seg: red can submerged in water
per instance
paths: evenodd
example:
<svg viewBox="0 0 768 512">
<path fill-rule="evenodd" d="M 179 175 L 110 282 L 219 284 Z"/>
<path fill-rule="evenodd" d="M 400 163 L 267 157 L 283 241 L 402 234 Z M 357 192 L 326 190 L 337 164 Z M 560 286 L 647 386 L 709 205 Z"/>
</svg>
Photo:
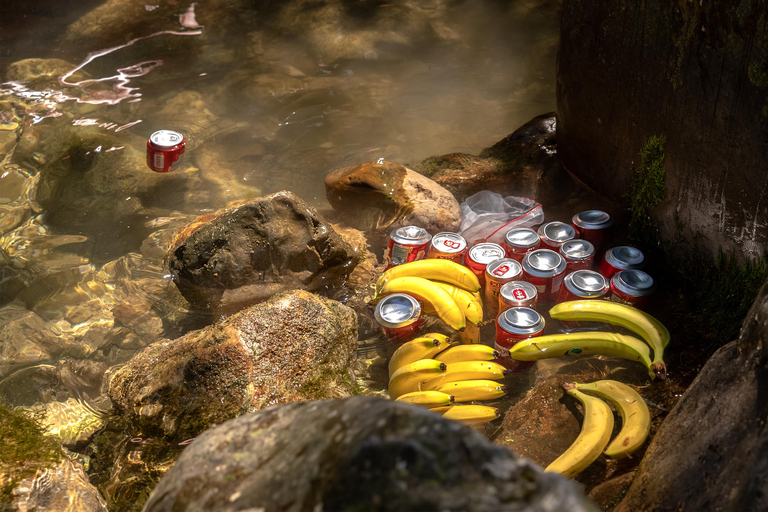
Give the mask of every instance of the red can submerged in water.
<svg viewBox="0 0 768 512">
<path fill-rule="evenodd" d="M 604 276 L 609 279 L 618 272 L 624 270 L 634 270 L 643 268 L 645 264 L 643 253 L 639 249 L 629 246 L 618 246 L 607 250 L 604 255 L 598 271 Z"/>
<path fill-rule="evenodd" d="M 484 295 L 488 318 L 495 318 L 499 313 L 499 296 L 501 287 L 506 283 L 520 278 L 522 274 L 522 268 L 520 263 L 513 259 L 509 258 L 501 258 L 491 262 L 486 265 Z"/>
<path fill-rule="evenodd" d="M 529 282 L 534 285 L 537 289 L 539 297 L 539 303 L 550 303 L 555 301 L 562 285 L 566 269 L 566 260 L 558 253 L 548 249 L 539 249 L 526 254 L 522 262 L 523 274 L 523 280 Z"/>
<path fill-rule="evenodd" d="M 653 278 L 648 274 L 640 270 L 623 270 L 615 274 L 611 279 L 610 286 L 612 293 L 611 300 L 631 305 L 637 308 L 642 309 L 647 306 L 649 296 L 652 295 L 656 288 Z"/>
<path fill-rule="evenodd" d="M 153 133 L 147 142 L 147 164 L 153 171 L 161 173 L 169 172 L 176 169 L 181 165 L 185 149 L 186 139 L 181 133 L 170 130 L 160 130 Z"/>
<path fill-rule="evenodd" d="M 531 283 L 524 281 L 512 281 L 502 285 L 499 294 L 499 311 L 501 312 L 514 307 L 528 307 L 532 309 L 536 309 L 536 305 L 538 294 L 536 287 Z"/>
<path fill-rule="evenodd" d="M 396 293 L 384 297 L 376 306 L 374 312 L 374 316 L 379 324 L 390 339 L 397 341 L 405 341 L 416 334 L 425 320 L 421 316 L 422 309 L 418 301 L 413 297 L 407 294 Z"/>
<path fill-rule="evenodd" d="M 575 239 L 563 243 L 558 251 L 564 258 L 566 262 L 566 273 L 578 270 L 591 269 L 594 265 L 595 247 L 588 241 L 580 239 Z"/>
<path fill-rule="evenodd" d="M 523 371 L 531 367 L 535 361 L 517 361 L 509 357 L 509 350 L 517 343 L 523 340 L 540 336 L 544 329 L 545 322 L 542 316 L 533 309 L 525 307 L 514 307 L 503 312 L 497 317 L 496 328 L 496 336 L 494 346 L 500 355 L 496 362 L 514 371 Z"/>
<path fill-rule="evenodd" d="M 569 224 L 556 221 L 541 225 L 537 232 L 541 240 L 541 248 L 549 249 L 553 251 L 557 252 L 562 244 L 567 241 L 574 239 L 576 235 L 575 229 Z"/>
<path fill-rule="evenodd" d="M 557 298 L 557 303 L 574 300 L 599 299 L 604 298 L 607 294 L 610 288 L 608 281 L 606 278 L 597 272 L 589 270 L 577 270 L 566 275 Z"/>
<path fill-rule="evenodd" d="M 504 258 L 505 254 L 505 250 L 498 244 L 487 242 L 483 242 L 475 245 L 470 248 L 465 255 L 465 259 L 464 263 L 477 277 L 481 285 L 484 286 L 485 280 L 485 271 L 488 264 L 497 259 Z"/>
<path fill-rule="evenodd" d="M 467 241 L 460 234 L 449 232 L 442 232 L 437 234 L 433 237 L 426 256 L 428 258 L 441 259 L 445 259 L 453 261 L 462 265 L 464 255 L 467 248 Z"/>
<path fill-rule="evenodd" d="M 540 248 L 541 240 L 538 234 L 533 229 L 527 228 L 514 228 L 507 232 L 503 244 L 507 258 L 511 258 L 521 262 L 523 258 L 527 253 Z"/>
<path fill-rule="evenodd" d="M 417 226 L 407 226 L 394 229 L 391 233 L 389 239 L 388 246 L 385 252 L 384 259 L 387 269 L 397 265 L 423 259 L 426 255 L 427 249 L 432 237 L 425 229 Z"/>
<path fill-rule="evenodd" d="M 579 238 L 589 241 L 594 245 L 596 254 L 598 258 L 602 255 L 607 245 L 613 239 L 614 225 L 614 221 L 608 213 L 598 210 L 588 210 L 575 214 L 572 219 L 572 224 L 576 231 Z"/>
</svg>

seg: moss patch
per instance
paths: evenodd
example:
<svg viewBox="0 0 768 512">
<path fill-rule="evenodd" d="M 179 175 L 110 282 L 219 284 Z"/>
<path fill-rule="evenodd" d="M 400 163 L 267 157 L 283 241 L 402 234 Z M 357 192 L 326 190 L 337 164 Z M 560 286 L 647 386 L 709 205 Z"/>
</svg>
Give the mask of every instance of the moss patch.
<svg viewBox="0 0 768 512">
<path fill-rule="evenodd" d="M 3 441 L 3 447 L 0 451 L 0 506 L 11 503 L 13 499 L 11 492 L 22 479 L 34 476 L 37 471 L 44 468 L 49 468 L 61 461 L 64 455 L 59 443 L 53 438 L 44 435 L 40 416 L 14 410 L 0 403 L 0 437 Z"/>
<path fill-rule="evenodd" d="M 629 208 L 630 212 L 629 231 L 630 236 L 654 246 L 658 243 L 657 229 L 651 215 L 652 208 L 659 204 L 666 196 L 666 186 L 665 181 L 666 173 L 664 165 L 665 151 L 665 136 L 651 136 L 645 143 L 641 151 L 641 161 L 639 167 L 633 167 L 629 193 Z"/>
</svg>

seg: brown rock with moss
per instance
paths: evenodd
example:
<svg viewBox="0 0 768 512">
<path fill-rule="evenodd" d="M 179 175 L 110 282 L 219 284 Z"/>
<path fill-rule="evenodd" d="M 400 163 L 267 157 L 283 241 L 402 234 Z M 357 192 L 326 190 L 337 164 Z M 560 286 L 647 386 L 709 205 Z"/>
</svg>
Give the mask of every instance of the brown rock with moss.
<svg viewBox="0 0 768 512">
<path fill-rule="evenodd" d="M 239 312 L 214 325 L 188 334 L 175 340 L 154 343 L 114 373 L 109 382 L 109 395 L 118 410 L 144 427 L 145 435 L 160 432 L 178 440 L 193 437 L 209 427 L 248 412 L 279 403 L 346 396 L 354 392 L 354 381 L 349 369 L 356 355 L 357 325 L 355 312 L 340 303 L 299 289 L 279 294 L 267 301 Z"/>
</svg>

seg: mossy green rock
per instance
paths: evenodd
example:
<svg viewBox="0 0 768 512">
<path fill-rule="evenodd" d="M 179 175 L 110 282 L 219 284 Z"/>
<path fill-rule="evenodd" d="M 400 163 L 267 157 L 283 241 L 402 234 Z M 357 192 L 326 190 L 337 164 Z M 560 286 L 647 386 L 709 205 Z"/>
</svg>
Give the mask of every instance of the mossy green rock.
<svg viewBox="0 0 768 512">
<path fill-rule="evenodd" d="M 245 413 L 280 403 L 345 396 L 355 391 L 349 368 L 356 356 L 357 322 L 355 312 L 340 303 L 299 289 L 279 294 L 267 301 L 239 312 L 214 325 L 188 334 L 175 340 L 155 343 L 134 357 L 110 378 L 109 395 L 119 412 L 136 421 L 147 433 L 160 432 L 180 441 L 195 436 L 209 427 Z"/>
<path fill-rule="evenodd" d="M 598 510 L 563 476 L 545 472 L 528 460 L 519 458 L 507 449 L 493 445 L 469 428 L 420 407 L 375 397 L 354 397 L 346 399 L 281 405 L 235 419 L 206 432 L 188 447 L 154 490 L 143 511 L 148 512 L 214 511 L 225 512 L 263 510 L 302 511 L 312 510 L 419 511 L 563 511 L 576 512 Z"/>
</svg>

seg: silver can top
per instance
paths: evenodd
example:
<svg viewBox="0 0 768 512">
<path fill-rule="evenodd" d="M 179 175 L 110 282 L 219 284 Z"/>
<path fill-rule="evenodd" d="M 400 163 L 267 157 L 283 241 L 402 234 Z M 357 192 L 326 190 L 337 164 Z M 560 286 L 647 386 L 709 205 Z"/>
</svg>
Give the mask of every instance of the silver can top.
<svg viewBox="0 0 768 512">
<path fill-rule="evenodd" d="M 533 246 L 540 241 L 540 237 L 533 229 L 527 228 L 514 228 L 506 233 L 505 238 L 506 243 L 513 247 L 522 248 L 532 247 Z"/>
<path fill-rule="evenodd" d="M 561 243 L 573 239 L 576 235 L 574 227 L 569 224 L 557 221 L 553 222 L 547 223 L 539 227 L 538 232 L 540 237 L 556 243 Z"/>
<path fill-rule="evenodd" d="M 519 276 L 522 272 L 522 268 L 519 262 L 510 258 L 499 258 L 488 263 L 486 267 L 486 278 L 494 280 L 513 279 Z"/>
<path fill-rule="evenodd" d="M 378 323 L 384 327 L 389 328 L 395 328 L 407 326 L 417 319 L 418 319 L 421 313 L 421 307 L 418 301 L 413 297 L 407 294 L 396 293 L 387 296 L 380 300 L 376 306 L 374 311 L 374 315 Z"/>
<path fill-rule="evenodd" d="M 575 214 L 572 219 L 573 224 L 583 229 L 589 229 L 594 230 L 607 228 L 613 225 L 614 221 L 608 213 L 598 210 L 588 210 Z"/>
<path fill-rule="evenodd" d="M 595 252 L 595 248 L 593 244 L 588 241 L 580 239 L 576 239 L 565 242 L 560 248 L 560 252 L 566 259 L 575 260 L 583 260 L 594 256 Z"/>
<path fill-rule="evenodd" d="M 515 307 L 502 312 L 497 319 L 498 325 L 507 332 L 520 335 L 532 335 L 540 332 L 544 329 L 545 323 L 544 319 L 539 313 L 532 309 L 527 307 Z"/>
<path fill-rule="evenodd" d="M 404 227 L 397 228 L 391 232 L 390 237 L 393 241 L 401 245 L 420 245 L 430 241 L 432 236 L 423 228 L 416 226 L 406 226 Z"/>
<path fill-rule="evenodd" d="M 640 250 L 630 246 L 617 246 L 606 251 L 604 258 L 611 266 L 624 270 L 631 269 L 641 269 L 644 265 L 644 255 Z"/>
<path fill-rule="evenodd" d="M 615 274 L 612 278 L 611 282 L 614 287 L 621 292 L 630 296 L 640 297 L 652 294 L 656 290 L 656 285 L 652 277 L 648 274 L 640 270 L 631 269 L 629 270 L 623 270 Z"/>
<path fill-rule="evenodd" d="M 597 272 L 589 270 L 577 270 L 566 275 L 563 282 L 565 287 L 573 294 L 579 297 L 589 298 L 600 297 L 607 293 L 609 286 L 606 278 Z"/>
<path fill-rule="evenodd" d="M 512 281 L 502 285 L 499 291 L 499 295 L 508 302 L 515 302 L 532 300 L 537 296 L 538 292 L 536 286 L 531 283 L 524 281 Z"/>
<path fill-rule="evenodd" d="M 469 258 L 473 261 L 480 264 L 487 264 L 494 260 L 505 257 L 505 250 L 498 244 L 487 242 L 479 243 L 470 248 L 468 254 Z"/>
<path fill-rule="evenodd" d="M 448 232 L 442 232 L 435 235 L 432 239 L 431 245 L 438 250 L 445 253 L 460 253 L 466 248 L 467 242 L 465 238 L 458 233 Z"/>
<path fill-rule="evenodd" d="M 536 277 L 549 277 L 556 276 L 564 272 L 567 264 L 564 258 L 558 253 L 548 249 L 537 249 L 526 254 L 522 261 L 522 267 L 525 272 Z"/>
<path fill-rule="evenodd" d="M 171 130 L 160 130 L 155 132 L 150 136 L 149 141 L 155 146 L 159 148 L 170 148 L 176 146 L 184 141 L 184 137 L 181 133 Z"/>
</svg>

